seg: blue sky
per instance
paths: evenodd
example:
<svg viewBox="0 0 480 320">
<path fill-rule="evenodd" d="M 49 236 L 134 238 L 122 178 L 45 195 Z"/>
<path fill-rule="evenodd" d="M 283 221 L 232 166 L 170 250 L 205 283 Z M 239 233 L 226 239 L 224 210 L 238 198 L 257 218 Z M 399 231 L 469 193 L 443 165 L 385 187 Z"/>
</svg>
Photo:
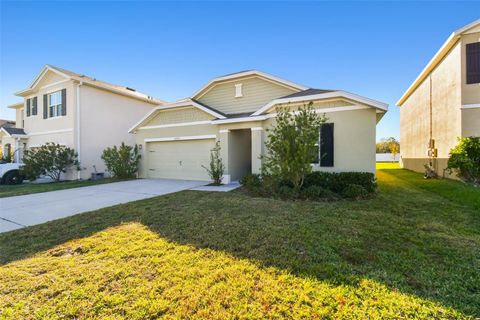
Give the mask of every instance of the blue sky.
<svg viewBox="0 0 480 320">
<path fill-rule="evenodd" d="M 480 2 L 210 2 L 78 2 L 0 2 L 0 117 L 13 119 L 15 114 L 4 106 L 21 100 L 13 93 L 27 87 L 45 64 L 51 64 L 109 82 L 127 86 L 168 101 L 189 96 L 213 77 L 246 69 L 257 69 L 310 87 L 346 90 L 391 104 L 389 111 L 377 127 L 377 138 L 392 136 L 399 137 L 399 110 L 394 104 L 434 54 L 453 31 L 480 17 Z"/>
</svg>

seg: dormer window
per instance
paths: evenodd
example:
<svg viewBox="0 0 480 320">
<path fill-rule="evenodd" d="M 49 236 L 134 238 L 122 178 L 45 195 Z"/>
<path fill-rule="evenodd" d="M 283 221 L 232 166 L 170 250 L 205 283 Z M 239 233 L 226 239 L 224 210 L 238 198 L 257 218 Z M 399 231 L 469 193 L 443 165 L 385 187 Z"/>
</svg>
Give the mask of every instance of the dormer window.
<svg viewBox="0 0 480 320">
<path fill-rule="evenodd" d="M 235 84 L 235 98 L 243 97 L 242 86 L 242 85 L 240 82 L 239 84 Z"/>
</svg>

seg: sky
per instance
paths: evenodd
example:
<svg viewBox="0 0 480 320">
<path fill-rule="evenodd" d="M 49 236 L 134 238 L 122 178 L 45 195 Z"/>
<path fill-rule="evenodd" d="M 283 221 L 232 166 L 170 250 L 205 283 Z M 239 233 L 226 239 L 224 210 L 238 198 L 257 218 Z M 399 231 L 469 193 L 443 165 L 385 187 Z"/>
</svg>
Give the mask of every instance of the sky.
<svg viewBox="0 0 480 320">
<path fill-rule="evenodd" d="M 28 87 L 46 63 L 105 81 L 130 87 L 167 101 L 188 97 L 214 77 L 247 69 L 256 69 L 312 88 L 341 89 L 384 102 L 389 104 L 389 110 L 377 126 L 377 140 L 386 137 L 399 137 L 399 110 L 395 103 L 453 31 L 480 18 L 480 2 L 471 1 L 435 2 L 396 1 L 314 2 L 253 2 L 196 2 L 122 1 L 48 2 L 6 1 L 0 0 L 0 118 L 14 119 L 14 112 L 5 106 L 22 100 L 13 93 Z"/>
</svg>

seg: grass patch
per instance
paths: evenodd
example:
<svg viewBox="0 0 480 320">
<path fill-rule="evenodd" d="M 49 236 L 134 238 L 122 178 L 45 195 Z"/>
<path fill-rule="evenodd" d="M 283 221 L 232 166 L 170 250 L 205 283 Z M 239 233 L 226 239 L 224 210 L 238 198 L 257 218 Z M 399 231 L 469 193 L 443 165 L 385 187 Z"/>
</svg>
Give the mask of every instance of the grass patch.
<svg viewBox="0 0 480 320">
<path fill-rule="evenodd" d="M 97 185 L 115 182 L 123 181 L 125 180 L 121 180 L 112 178 L 105 178 L 107 179 L 91 180 L 80 180 L 68 181 L 45 183 L 40 183 L 36 184 L 27 182 L 19 185 L 0 185 L 0 198 L 7 197 L 37 193 L 60 190 L 95 185 Z"/>
<path fill-rule="evenodd" d="M 108 208 L 0 235 L 0 299 L 0 318 L 159 318 L 322 318 L 459 318 L 480 315 L 480 211 L 461 201 L 452 200 L 414 185 L 423 181 L 420 175 L 404 170 L 385 169 L 378 172 L 379 194 L 374 199 L 359 201 L 342 201 L 330 203 L 295 202 L 249 197 L 240 192 L 214 193 L 187 191 Z"/>
</svg>

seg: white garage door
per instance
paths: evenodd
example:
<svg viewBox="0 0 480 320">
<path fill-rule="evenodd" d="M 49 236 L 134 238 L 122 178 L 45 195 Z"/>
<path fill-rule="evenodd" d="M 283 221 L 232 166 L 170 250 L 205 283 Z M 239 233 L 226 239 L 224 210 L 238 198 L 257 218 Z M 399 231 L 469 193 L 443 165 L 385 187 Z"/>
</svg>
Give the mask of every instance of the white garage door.
<svg viewBox="0 0 480 320">
<path fill-rule="evenodd" d="M 175 179 L 198 180 L 211 180 L 202 165 L 208 167 L 210 160 L 210 150 L 215 146 L 215 139 L 205 139 L 203 140 L 169 141 L 155 142 L 148 142 L 147 166 L 148 166 L 147 174 L 149 178 L 164 178 Z"/>
</svg>

